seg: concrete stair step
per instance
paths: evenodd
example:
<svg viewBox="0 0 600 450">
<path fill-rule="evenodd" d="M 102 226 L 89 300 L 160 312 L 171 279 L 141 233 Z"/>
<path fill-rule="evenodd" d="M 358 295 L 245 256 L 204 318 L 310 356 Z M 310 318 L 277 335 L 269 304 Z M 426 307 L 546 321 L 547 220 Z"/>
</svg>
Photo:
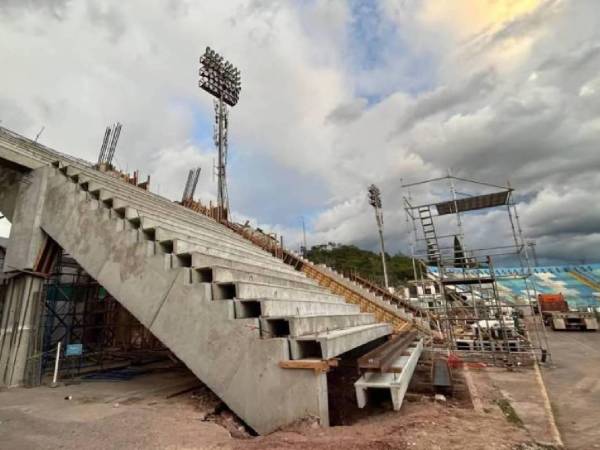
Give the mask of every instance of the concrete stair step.
<svg viewBox="0 0 600 450">
<path fill-rule="evenodd" d="M 230 235 L 231 238 L 238 241 L 243 244 L 249 243 L 242 237 L 211 219 L 157 195 L 128 184 L 107 174 L 89 168 L 75 167 L 70 165 L 63 168 L 62 171 L 68 173 L 67 178 L 76 180 L 79 185 L 87 183 L 92 190 L 103 189 L 108 190 L 112 190 L 114 195 L 119 197 L 123 200 L 132 201 L 143 209 L 148 212 L 153 211 L 166 214 L 184 223 L 193 223 L 218 232 L 224 232 Z"/>
<path fill-rule="evenodd" d="M 211 266 L 219 266 L 230 269 L 250 271 L 254 273 L 277 276 L 289 276 L 293 279 L 297 279 L 302 281 L 307 279 L 303 273 L 295 271 L 291 273 L 287 271 L 281 271 L 278 266 L 270 267 L 264 264 L 259 264 L 249 261 L 236 260 L 212 255 L 208 255 L 197 252 L 193 252 L 189 253 L 192 259 L 192 267 L 197 268 L 203 268 Z"/>
<path fill-rule="evenodd" d="M 264 271 L 264 273 L 255 271 L 235 269 L 221 266 L 213 266 L 205 268 L 212 271 L 212 281 L 220 283 L 229 282 L 255 282 L 281 286 L 286 287 L 293 287 L 322 292 L 325 290 L 315 282 L 307 278 L 303 279 L 295 276 L 290 276 L 284 273 L 275 274 Z"/>
<path fill-rule="evenodd" d="M 220 236 L 216 242 L 212 234 L 198 233 L 198 227 L 182 227 L 154 218 L 143 216 L 139 216 L 141 230 L 154 231 L 157 240 L 170 240 L 178 238 L 197 243 L 215 245 L 217 242 L 221 246 L 231 249 L 232 251 L 258 258 L 267 259 L 273 256 L 254 246 L 242 245 L 238 242 L 230 239 L 227 235 Z"/>
<path fill-rule="evenodd" d="M 305 275 L 288 266 L 283 266 L 271 264 L 267 262 L 244 258 L 224 252 L 213 251 L 209 253 L 200 251 L 196 247 L 188 245 L 185 241 L 175 240 L 173 243 L 173 251 L 175 254 L 182 255 L 186 254 L 191 256 L 191 261 L 192 267 L 205 267 L 208 265 L 219 265 L 225 267 L 230 267 L 235 269 L 260 270 L 269 271 L 264 273 L 280 274 L 301 280 L 306 280 Z"/>
<path fill-rule="evenodd" d="M 274 286 L 266 283 L 250 282 L 237 282 L 233 283 L 213 283 L 213 299 L 217 300 L 224 299 L 257 299 L 264 298 L 288 300 L 292 300 L 323 301 L 337 303 L 345 303 L 344 298 L 330 293 L 325 290 L 318 291 L 292 287 Z"/>
<path fill-rule="evenodd" d="M 287 300 L 271 299 L 256 299 L 234 300 L 236 318 L 259 317 L 305 316 L 314 315 L 345 314 L 351 314 L 360 313 L 360 308 L 356 305 L 336 302 Z"/>
<path fill-rule="evenodd" d="M 301 336 L 290 339 L 291 357 L 295 359 L 313 358 L 330 359 L 374 340 L 391 334 L 393 330 L 391 325 L 383 323 L 376 323 L 374 324 L 364 325 L 343 329 L 309 335 Z"/>
<path fill-rule="evenodd" d="M 270 254 L 248 242 L 241 242 L 236 238 L 232 237 L 229 230 L 225 227 L 215 223 L 218 229 L 207 227 L 203 224 L 181 225 L 173 221 L 171 214 L 161 215 L 155 211 L 139 209 L 131 205 L 139 205 L 134 202 L 120 199 L 109 191 L 99 187 L 95 191 L 99 200 L 106 206 L 113 209 L 123 217 L 131 221 L 134 226 L 149 231 L 159 227 L 162 231 L 163 239 L 173 238 L 173 236 L 181 236 L 192 240 L 196 239 L 205 244 L 207 240 L 214 245 L 218 244 L 260 258 L 270 258 Z"/>
<path fill-rule="evenodd" d="M 195 260 L 193 255 L 199 255 L 218 258 L 228 261 L 234 261 L 245 265 L 250 261 L 258 267 L 271 270 L 277 273 L 293 275 L 294 273 L 278 266 L 271 267 L 268 263 L 246 258 L 215 247 L 209 247 L 204 245 L 192 244 L 179 239 L 171 240 L 156 241 L 152 240 L 154 236 L 149 236 L 142 232 L 136 230 L 139 236 L 138 240 L 144 240 L 151 243 L 155 249 L 155 253 L 169 254 L 173 255 L 173 267 L 204 267 L 195 265 Z"/>
<path fill-rule="evenodd" d="M 297 317 L 288 317 L 261 319 L 261 330 L 266 330 L 265 336 L 288 336 L 295 337 L 312 334 L 376 323 L 376 318 L 371 313 L 359 313 L 357 314 L 340 314 L 316 315 Z"/>
<path fill-rule="evenodd" d="M 155 241 L 158 243 L 178 241 L 177 253 L 189 253 L 192 251 L 207 252 L 214 255 L 225 254 L 243 260 L 250 260 L 271 265 L 279 266 L 282 271 L 290 272 L 294 269 L 288 266 L 282 266 L 272 261 L 273 257 L 268 255 L 258 255 L 228 244 L 222 242 L 216 242 L 209 237 L 195 237 L 175 232 L 170 232 L 161 227 L 140 227 L 147 239 Z"/>
</svg>

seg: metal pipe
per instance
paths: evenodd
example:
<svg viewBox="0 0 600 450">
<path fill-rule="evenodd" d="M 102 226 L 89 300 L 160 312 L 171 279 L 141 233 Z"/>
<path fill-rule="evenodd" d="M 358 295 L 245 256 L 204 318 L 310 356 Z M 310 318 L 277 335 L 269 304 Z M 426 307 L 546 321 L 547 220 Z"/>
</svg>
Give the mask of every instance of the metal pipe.
<svg viewBox="0 0 600 450">
<path fill-rule="evenodd" d="M 59 341 L 57 345 L 57 348 L 55 362 L 52 385 L 56 385 L 58 376 L 59 361 L 60 357 L 61 346 L 61 342 Z"/>
<path fill-rule="evenodd" d="M 221 219 L 223 215 L 224 205 L 224 180 L 223 153 L 223 94 L 221 94 L 218 101 L 218 197 L 219 215 L 219 219 Z"/>
<path fill-rule="evenodd" d="M 381 251 L 382 267 L 383 267 L 384 283 L 387 290 L 389 290 L 389 282 L 388 278 L 386 262 L 385 257 L 384 240 L 383 235 L 383 221 L 381 216 L 382 214 L 381 210 L 375 207 L 375 211 L 379 234 Z"/>
</svg>

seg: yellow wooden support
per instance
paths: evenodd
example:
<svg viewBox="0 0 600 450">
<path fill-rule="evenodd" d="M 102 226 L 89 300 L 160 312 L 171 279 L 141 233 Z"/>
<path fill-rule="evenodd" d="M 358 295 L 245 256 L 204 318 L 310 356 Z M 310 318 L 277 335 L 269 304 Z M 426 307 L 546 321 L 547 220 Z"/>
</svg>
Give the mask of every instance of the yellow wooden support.
<svg viewBox="0 0 600 450">
<path fill-rule="evenodd" d="M 387 322 L 391 324 L 395 332 L 398 332 L 412 328 L 412 324 L 394 315 L 382 307 L 381 307 L 370 300 L 360 295 L 356 292 L 348 288 L 334 279 L 319 271 L 307 264 L 302 266 L 302 271 L 310 278 L 316 281 L 319 285 L 328 289 L 333 293 L 344 297 L 347 302 L 358 305 L 362 312 L 372 313 L 378 321 Z"/>
</svg>

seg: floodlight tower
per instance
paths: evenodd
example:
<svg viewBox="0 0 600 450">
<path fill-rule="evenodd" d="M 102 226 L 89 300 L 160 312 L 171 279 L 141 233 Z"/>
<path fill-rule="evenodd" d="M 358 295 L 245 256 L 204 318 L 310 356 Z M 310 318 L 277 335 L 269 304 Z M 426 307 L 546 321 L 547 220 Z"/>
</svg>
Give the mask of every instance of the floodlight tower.
<svg viewBox="0 0 600 450">
<path fill-rule="evenodd" d="M 385 287 L 389 290 L 389 286 L 385 256 L 383 233 L 383 218 L 381 196 L 379 188 L 373 184 L 368 188 L 368 192 L 369 204 L 375 209 L 375 214 L 380 240 L 381 254 L 384 278 Z"/>
<path fill-rule="evenodd" d="M 207 47 L 204 54 L 200 57 L 199 87 L 211 94 L 215 99 L 215 126 L 214 139 L 218 152 L 217 174 L 218 178 L 218 190 L 217 201 L 219 209 L 219 219 L 227 219 L 227 211 L 229 207 L 226 180 L 228 117 L 227 105 L 232 107 L 237 104 L 241 88 L 241 82 L 240 71 L 213 50 Z"/>
</svg>

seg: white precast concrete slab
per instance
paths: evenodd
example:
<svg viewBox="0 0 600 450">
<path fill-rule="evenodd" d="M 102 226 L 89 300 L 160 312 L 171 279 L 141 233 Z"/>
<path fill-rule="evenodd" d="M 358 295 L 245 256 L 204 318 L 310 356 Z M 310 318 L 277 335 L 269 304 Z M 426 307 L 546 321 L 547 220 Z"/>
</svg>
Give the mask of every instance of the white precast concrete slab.
<svg viewBox="0 0 600 450">
<path fill-rule="evenodd" d="M 241 299 L 270 298 L 298 300 L 323 301 L 343 303 L 346 301 L 341 297 L 323 290 L 318 291 L 292 287 L 275 286 L 267 283 L 249 282 L 236 282 L 236 298 Z"/>
<path fill-rule="evenodd" d="M 423 339 L 420 339 L 418 342 L 407 350 L 409 355 L 403 355 L 397 358 L 391 366 L 396 372 L 387 373 L 371 372 L 367 372 L 354 383 L 359 408 L 365 408 L 367 401 L 367 389 L 390 389 L 393 407 L 396 411 L 400 409 L 407 389 L 423 349 Z"/>
<path fill-rule="evenodd" d="M 160 232 L 157 240 L 166 241 L 173 241 L 173 252 L 177 254 L 190 254 L 194 252 L 229 259 L 233 259 L 242 262 L 251 261 L 264 267 L 273 268 L 273 263 L 266 257 L 258 257 L 255 255 L 245 253 L 239 250 L 232 249 L 224 246 L 220 243 L 211 242 L 207 240 L 204 243 L 194 242 L 191 239 L 178 237 L 174 239 L 160 239 Z M 275 265 L 276 268 L 285 273 L 292 273 L 293 269 L 290 267 Z"/>
<path fill-rule="evenodd" d="M 228 258 L 220 256 L 209 255 L 194 251 L 189 252 L 192 256 L 192 266 L 200 268 L 202 267 L 217 266 L 228 268 L 244 270 L 248 270 L 256 273 L 271 274 L 277 275 L 281 273 L 287 276 L 301 280 L 306 280 L 305 276 L 299 272 L 291 272 L 288 270 L 282 270 L 279 266 L 272 267 L 267 264 L 248 259 Z M 174 249 L 175 253 L 186 253 L 178 248 L 179 241 L 174 242 Z"/>
<path fill-rule="evenodd" d="M 260 261 L 270 261 L 271 256 L 263 252 L 259 253 L 241 245 L 224 235 L 220 240 L 216 240 L 214 236 L 205 235 L 201 229 L 187 230 L 180 231 L 172 229 L 172 225 L 163 225 L 155 219 L 149 219 L 145 216 L 139 217 L 140 224 L 140 228 L 148 232 L 153 232 L 157 241 L 178 240 L 182 241 L 177 249 L 181 250 L 185 249 L 185 242 L 188 248 L 196 247 L 199 249 L 205 249 L 213 247 L 217 247 L 222 251 L 235 255 L 241 258 L 254 259 Z"/>
<path fill-rule="evenodd" d="M 306 301 L 284 300 L 259 299 L 255 300 L 235 300 L 236 317 L 248 317 L 244 312 L 245 308 L 245 303 L 258 303 L 260 306 L 260 317 L 266 317 L 300 316 L 309 315 L 343 314 L 360 313 L 360 308 L 356 305 L 337 302 L 333 303 L 321 301 Z"/>
<path fill-rule="evenodd" d="M 357 314 L 342 314 L 320 315 L 297 317 L 288 317 L 284 319 L 289 322 L 290 336 L 295 337 L 334 330 L 347 328 L 364 325 L 372 324 L 376 322 L 374 315 L 367 313 L 361 313 Z"/>
<path fill-rule="evenodd" d="M 275 274 L 268 271 L 250 271 L 219 266 L 212 266 L 213 282 L 232 282 L 239 281 L 263 283 L 287 287 L 294 287 L 323 292 L 323 288 L 319 286 L 313 281 L 306 278 L 301 278 L 296 276 L 292 276 L 284 273 Z"/>
</svg>

